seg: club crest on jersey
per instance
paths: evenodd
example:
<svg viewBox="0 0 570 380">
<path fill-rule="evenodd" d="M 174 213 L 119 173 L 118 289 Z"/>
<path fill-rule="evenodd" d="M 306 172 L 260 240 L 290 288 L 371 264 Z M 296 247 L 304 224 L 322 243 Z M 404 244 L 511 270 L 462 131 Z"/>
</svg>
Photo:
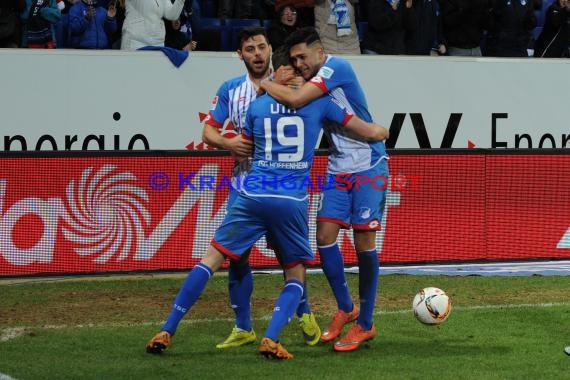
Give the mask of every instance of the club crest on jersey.
<svg viewBox="0 0 570 380">
<path fill-rule="evenodd" d="M 212 101 L 210 110 L 214 110 L 215 109 L 218 102 L 218 96 L 215 96 Z"/>
<path fill-rule="evenodd" d="M 317 74 L 317 76 L 320 76 L 324 78 L 329 79 L 331 78 L 334 72 L 334 70 L 329 67 L 321 67 L 321 68 Z"/>
<path fill-rule="evenodd" d="M 366 219 L 370 218 L 371 214 L 371 212 L 370 208 L 364 207 L 359 209 L 359 215 L 362 219 Z"/>
</svg>

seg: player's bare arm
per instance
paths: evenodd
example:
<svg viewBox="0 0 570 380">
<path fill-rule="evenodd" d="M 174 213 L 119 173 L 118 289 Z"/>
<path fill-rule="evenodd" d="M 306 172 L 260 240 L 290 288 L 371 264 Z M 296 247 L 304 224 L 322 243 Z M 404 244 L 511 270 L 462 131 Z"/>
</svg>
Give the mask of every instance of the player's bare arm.
<svg viewBox="0 0 570 380">
<path fill-rule="evenodd" d="M 228 150 L 234 155 L 240 157 L 245 157 L 251 155 L 253 146 L 252 141 L 246 140 L 240 135 L 231 138 L 227 138 L 221 135 L 218 128 L 209 124 L 205 123 L 203 127 L 203 133 L 202 138 L 205 143 L 220 149 Z"/>
<path fill-rule="evenodd" d="M 389 130 L 379 124 L 366 122 L 355 115 L 345 124 L 346 128 L 360 137 L 368 141 L 377 141 L 386 140 L 389 136 Z"/>
<path fill-rule="evenodd" d="M 306 82 L 306 81 L 302 76 L 298 75 L 297 75 L 286 81 L 285 85 L 292 89 L 297 90 L 303 86 Z"/>
<path fill-rule="evenodd" d="M 294 89 L 285 85 L 279 84 L 274 81 L 271 81 L 266 79 L 261 81 L 260 87 L 267 92 L 278 101 L 292 108 L 299 108 L 319 97 L 323 95 L 323 91 L 313 84 L 309 82 L 306 83 L 298 89 Z"/>
</svg>

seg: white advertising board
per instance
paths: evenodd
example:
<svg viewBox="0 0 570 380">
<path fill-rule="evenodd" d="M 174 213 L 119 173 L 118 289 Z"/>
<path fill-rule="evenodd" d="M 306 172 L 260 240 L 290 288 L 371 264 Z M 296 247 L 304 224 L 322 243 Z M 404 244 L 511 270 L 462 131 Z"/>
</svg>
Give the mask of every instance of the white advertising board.
<svg viewBox="0 0 570 380">
<path fill-rule="evenodd" d="M 214 96 L 222 81 L 244 73 L 244 66 L 235 53 L 193 52 L 181 67 L 177 68 L 160 52 L 132 52 L 110 51 L 0 49 L 0 126 L 0 150 L 38 150 L 186 149 L 200 144 L 202 126 L 200 115 L 208 112 Z M 570 144 L 570 111 L 568 93 L 570 86 L 570 61 L 562 60 L 426 57 L 348 56 L 348 60 L 352 63 L 367 96 L 370 110 L 376 121 L 392 129 L 388 146 L 398 148 L 539 148 L 565 147 Z"/>
</svg>

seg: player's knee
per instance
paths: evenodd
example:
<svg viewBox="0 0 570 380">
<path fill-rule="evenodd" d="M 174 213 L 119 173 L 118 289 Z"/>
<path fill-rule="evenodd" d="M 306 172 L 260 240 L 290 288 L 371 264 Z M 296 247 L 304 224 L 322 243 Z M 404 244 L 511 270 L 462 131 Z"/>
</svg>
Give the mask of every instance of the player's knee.
<svg viewBox="0 0 570 380">
<path fill-rule="evenodd" d="M 370 250 L 375 249 L 376 237 L 376 231 L 354 231 L 354 244 L 356 252 L 361 252 Z"/>
<path fill-rule="evenodd" d="M 242 276 L 246 274 L 251 271 L 251 268 L 248 260 L 230 260 L 230 264 L 229 266 L 230 272 L 232 272 L 237 275 Z"/>
<path fill-rule="evenodd" d="M 336 240 L 336 236 L 332 234 L 329 232 L 321 230 L 317 230 L 316 236 L 317 246 L 325 246 L 333 244 Z"/>
<path fill-rule="evenodd" d="M 285 278 L 286 281 L 292 280 L 296 280 L 301 282 L 305 282 L 305 277 L 306 269 L 304 264 L 300 263 L 293 267 L 287 268 L 284 270 Z"/>
<path fill-rule="evenodd" d="M 335 243 L 340 229 L 340 226 L 332 223 L 322 222 L 317 224 L 316 238 L 318 246 L 327 246 Z"/>
</svg>

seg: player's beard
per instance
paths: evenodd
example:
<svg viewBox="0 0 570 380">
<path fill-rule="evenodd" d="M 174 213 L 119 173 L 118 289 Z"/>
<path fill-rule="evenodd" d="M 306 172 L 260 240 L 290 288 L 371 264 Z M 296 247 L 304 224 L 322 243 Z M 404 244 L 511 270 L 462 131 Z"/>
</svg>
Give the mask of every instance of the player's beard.
<svg viewBox="0 0 570 380">
<path fill-rule="evenodd" d="M 307 81 L 311 80 L 318 72 L 321 68 L 317 66 L 307 66 L 307 68 L 305 69 L 298 67 L 296 67 L 297 72 Z"/>
<path fill-rule="evenodd" d="M 244 61 L 246 68 L 251 77 L 256 78 L 263 78 L 268 75 L 269 67 L 269 60 L 266 60 L 261 69 L 257 69 L 247 61 Z"/>
</svg>

